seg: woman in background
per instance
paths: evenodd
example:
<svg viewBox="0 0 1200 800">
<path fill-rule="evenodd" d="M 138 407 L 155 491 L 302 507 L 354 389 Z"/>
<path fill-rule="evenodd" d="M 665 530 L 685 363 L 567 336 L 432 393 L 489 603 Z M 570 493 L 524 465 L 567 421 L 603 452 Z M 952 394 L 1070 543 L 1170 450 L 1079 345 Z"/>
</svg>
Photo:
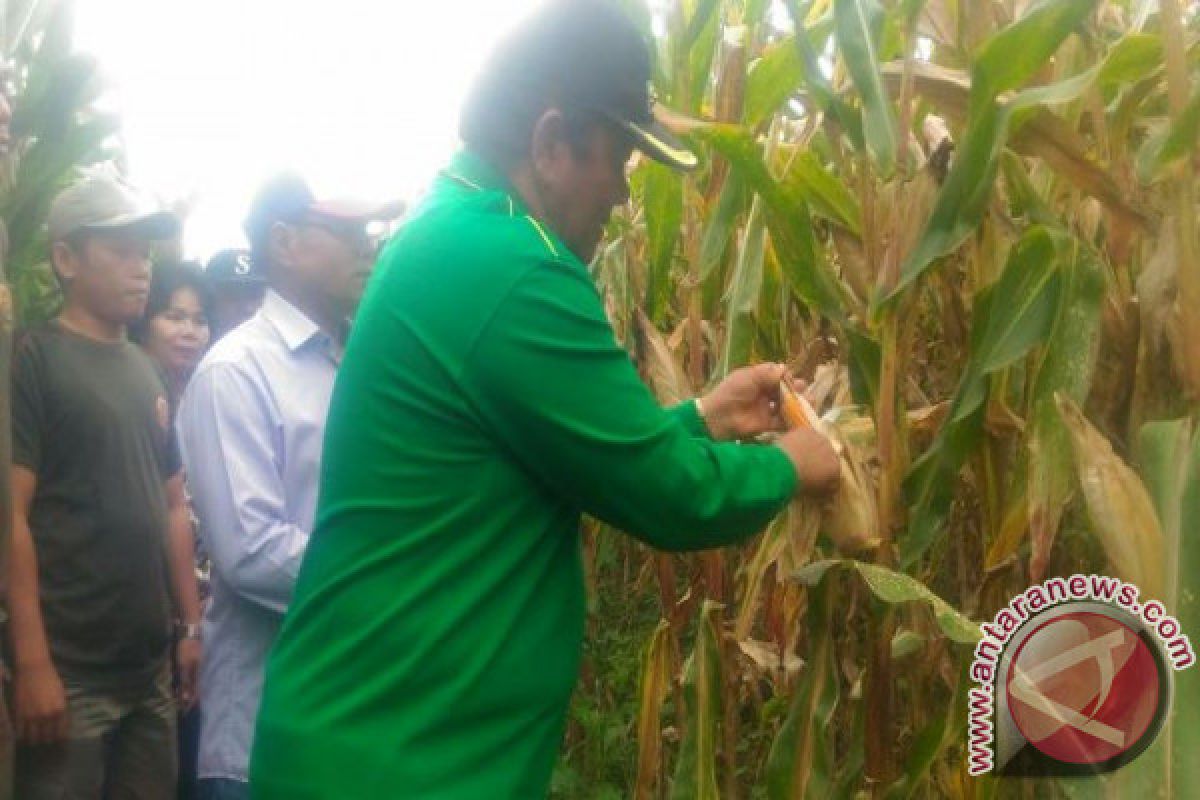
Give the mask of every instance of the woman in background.
<svg viewBox="0 0 1200 800">
<path fill-rule="evenodd" d="M 189 379 L 211 342 L 210 320 L 212 308 L 212 299 L 203 271 L 195 264 L 181 262 L 155 265 L 145 315 L 129 332 L 131 339 L 141 346 L 161 370 L 167 386 L 172 426 L 175 410 Z M 179 710 L 179 776 L 177 790 L 177 800 L 191 800 L 195 797 L 200 707 Z M 198 555 L 197 578 L 203 602 L 207 596 L 207 569 L 202 555 Z"/>
<path fill-rule="evenodd" d="M 140 345 L 162 370 L 173 410 L 196 366 L 205 353 L 211 338 L 210 324 L 211 296 L 203 273 L 199 266 L 188 262 L 155 265 L 145 316 L 130 331 L 131 338 Z"/>
</svg>

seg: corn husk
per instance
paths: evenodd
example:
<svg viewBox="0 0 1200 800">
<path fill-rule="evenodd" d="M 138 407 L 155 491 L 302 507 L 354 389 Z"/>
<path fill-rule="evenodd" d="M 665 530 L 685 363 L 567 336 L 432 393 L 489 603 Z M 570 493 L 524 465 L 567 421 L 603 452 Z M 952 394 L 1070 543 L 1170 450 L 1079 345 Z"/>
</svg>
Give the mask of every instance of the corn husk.
<svg viewBox="0 0 1200 800">
<path fill-rule="evenodd" d="M 800 514 L 819 517 L 819 529 L 827 535 L 841 553 L 852 553 L 877 547 L 881 540 L 878 528 L 876 489 L 864 452 L 861 448 L 848 442 L 836 425 L 817 416 L 805 398 L 784 381 L 780 386 L 781 412 L 790 428 L 812 428 L 828 437 L 839 457 L 841 478 L 839 490 L 821 507 L 802 502 L 797 509 Z"/>
</svg>

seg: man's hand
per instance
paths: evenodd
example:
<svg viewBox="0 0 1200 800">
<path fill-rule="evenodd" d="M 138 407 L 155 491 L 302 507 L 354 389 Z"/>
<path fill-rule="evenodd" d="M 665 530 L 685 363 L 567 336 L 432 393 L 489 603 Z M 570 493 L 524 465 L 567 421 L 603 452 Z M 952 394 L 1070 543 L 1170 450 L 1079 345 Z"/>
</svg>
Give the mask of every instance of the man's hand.
<svg viewBox="0 0 1200 800">
<path fill-rule="evenodd" d="M 198 676 L 202 650 L 201 642 L 194 638 L 183 638 L 177 643 L 178 697 L 178 701 L 181 711 L 189 711 L 195 704 L 197 700 Z"/>
<path fill-rule="evenodd" d="M 841 467 L 839 457 L 828 439 L 820 433 L 810 428 L 802 428 L 794 430 L 779 438 L 776 443 L 791 459 L 799 479 L 798 493 L 811 496 L 830 496 L 839 489 Z"/>
<path fill-rule="evenodd" d="M 749 438 L 763 433 L 782 429 L 782 421 L 778 413 L 779 383 L 787 377 L 787 368 L 781 364 L 769 363 L 740 368 L 731 373 L 711 392 L 701 399 L 706 424 L 714 439 L 721 440 Z M 797 384 L 802 389 L 804 384 Z"/>
<path fill-rule="evenodd" d="M 67 738 L 69 731 L 65 691 L 54 665 L 48 662 L 25 667 L 17 666 L 15 681 L 16 687 L 15 707 L 17 736 L 31 744 L 48 744 Z"/>
</svg>

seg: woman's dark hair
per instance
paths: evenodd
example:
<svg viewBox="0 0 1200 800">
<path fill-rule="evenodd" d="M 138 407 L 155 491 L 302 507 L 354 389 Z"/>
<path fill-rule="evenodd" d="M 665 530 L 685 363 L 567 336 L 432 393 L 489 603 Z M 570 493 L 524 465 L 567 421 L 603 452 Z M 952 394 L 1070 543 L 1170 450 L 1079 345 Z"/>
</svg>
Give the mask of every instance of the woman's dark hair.
<svg viewBox="0 0 1200 800">
<path fill-rule="evenodd" d="M 196 293 L 206 316 L 211 318 L 213 303 L 212 295 L 201 267 L 193 262 L 168 262 L 154 266 L 146 309 L 142 318 L 129 327 L 129 336 L 136 343 L 144 345 L 148 336 L 150 321 L 168 308 L 172 298 L 180 289 L 191 289 Z"/>
</svg>

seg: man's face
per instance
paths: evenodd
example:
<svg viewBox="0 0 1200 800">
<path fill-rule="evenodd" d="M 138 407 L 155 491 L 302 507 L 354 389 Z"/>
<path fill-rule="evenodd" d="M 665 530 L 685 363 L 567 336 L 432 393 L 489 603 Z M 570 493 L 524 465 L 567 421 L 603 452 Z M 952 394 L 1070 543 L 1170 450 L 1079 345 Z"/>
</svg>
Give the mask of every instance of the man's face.
<svg viewBox="0 0 1200 800">
<path fill-rule="evenodd" d="M 145 239 L 123 232 L 90 233 L 73 243 L 59 242 L 54 245 L 53 253 L 55 268 L 65 284 L 68 298 L 85 308 L 97 318 L 113 324 L 130 324 L 143 315 L 148 296 L 151 274 L 150 245 Z"/>
<path fill-rule="evenodd" d="M 615 126 L 598 121 L 586 133 L 582 142 L 573 142 L 563 138 L 542 149 L 534 161 L 535 178 L 544 213 L 552 227 L 568 247 L 584 262 L 591 261 L 614 207 L 627 201 L 629 196 L 626 168 L 632 153 L 632 144 Z"/>
<path fill-rule="evenodd" d="M 280 262 L 306 292 L 311 292 L 315 299 L 345 318 L 353 315 L 373 266 L 377 248 L 377 241 L 367 234 L 365 223 L 357 220 L 348 220 L 316 214 L 311 215 L 289 227 L 292 235 L 286 238 Z"/>
<path fill-rule="evenodd" d="M 244 322 L 254 315 L 261 305 L 265 294 L 265 284 L 228 282 L 217 284 L 213 290 L 213 320 L 214 338 L 220 336 Z"/>
</svg>

